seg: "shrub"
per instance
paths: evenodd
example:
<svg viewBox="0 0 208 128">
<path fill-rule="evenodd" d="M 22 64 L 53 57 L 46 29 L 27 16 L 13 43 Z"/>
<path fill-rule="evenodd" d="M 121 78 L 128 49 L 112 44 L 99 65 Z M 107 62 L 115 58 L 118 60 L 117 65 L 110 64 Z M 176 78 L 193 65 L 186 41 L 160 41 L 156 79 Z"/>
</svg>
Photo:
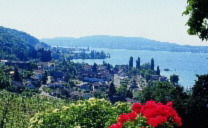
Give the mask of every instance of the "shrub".
<svg viewBox="0 0 208 128">
<path fill-rule="evenodd" d="M 49 110 L 47 111 L 35 114 L 35 116 L 30 119 L 30 127 L 33 128 L 44 128 L 49 127 L 58 128 L 62 127 L 67 128 L 72 128 L 76 127 L 85 128 L 108 128 L 112 123 L 116 123 L 117 118 L 120 113 L 126 113 L 130 111 L 131 109 L 131 105 L 127 103 L 122 103 L 120 102 L 113 105 L 108 101 L 103 99 L 99 99 L 91 98 L 89 100 L 85 100 L 79 101 L 72 103 L 68 106 L 64 106 L 60 109 Z"/>
<path fill-rule="evenodd" d="M 155 101 L 149 101 L 142 105 L 140 103 L 136 103 L 132 105 L 132 109 L 133 111 L 127 114 L 124 113 L 120 115 L 118 119 L 116 124 L 111 125 L 110 128 L 136 128 L 134 127 L 141 128 L 164 128 L 172 128 L 175 126 L 181 126 L 182 124 L 181 119 L 178 115 L 176 111 L 174 110 L 172 106 L 172 102 L 168 102 L 165 106 L 161 103 L 155 103 Z"/>
</svg>

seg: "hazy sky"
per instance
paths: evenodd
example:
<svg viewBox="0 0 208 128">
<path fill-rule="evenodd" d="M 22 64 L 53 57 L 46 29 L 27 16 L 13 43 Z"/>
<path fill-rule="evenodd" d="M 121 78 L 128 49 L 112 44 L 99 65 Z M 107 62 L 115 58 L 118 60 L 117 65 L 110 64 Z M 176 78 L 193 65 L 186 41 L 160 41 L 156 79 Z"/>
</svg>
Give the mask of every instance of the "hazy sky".
<svg viewBox="0 0 208 128">
<path fill-rule="evenodd" d="M 0 0 L 0 26 L 12 28 L 26 32 L 38 38 L 67 37 L 79 37 L 93 35 L 111 35 L 133 37 L 143 37 L 160 41 L 182 44 L 197 45 L 208 45 L 208 42 L 203 42 L 196 36 L 189 36 L 187 33 L 187 26 L 184 25 L 188 19 L 188 16 L 182 16 L 182 12 L 185 10 L 186 4 L 186 0 Z"/>
</svg>

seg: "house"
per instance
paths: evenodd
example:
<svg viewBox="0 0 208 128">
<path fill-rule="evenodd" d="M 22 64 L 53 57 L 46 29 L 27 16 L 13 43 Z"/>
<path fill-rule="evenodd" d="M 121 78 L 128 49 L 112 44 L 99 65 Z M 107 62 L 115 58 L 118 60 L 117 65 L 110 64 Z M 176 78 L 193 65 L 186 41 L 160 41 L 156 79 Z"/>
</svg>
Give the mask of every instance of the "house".
<svg viewBox="0 0 208 128">
<path fill-rule="evenodd" d="M 129 66 L 127 65 L 115 65 L 115 68 L 119 70 L 117 71 L 122 70 L 126 72 L 129 68 Z"/>
<path fill-rule="evenodd" d="M 119 78 L 122 79 L 128 78 L 129 77 L 125 74 L 127 73 L 121 73 L 120 75 L 119 73 Z"/>
<path fill-rule="evenodd" d="M 108 72 L 110 71 L 104 71 L 99 73 L 101 74 L 97 77 L 100 78 L 101 78 L 105 81 L 109 81 L 107 82 L 111 81 L 111 77 L 112 75 Z"/>
<path fill-rule="evenodd" d="M 53 88 L 61 88 L 65 87 L 66 83 L 67 82 L 53 82 L 55 83 L 50 83 L 49 82 L 48 87 Z"/>
<path fill-rule="evenodd" d="M 0 64 L 5 65 L 6 62 L 8 62 L 8 60 L 0 60 Z"/>
<path fill-rule="evenodd" d="M 53 71 L 52 76 L 55 78 L 63 78 L 64 74 L 63 72 L 59 71 Z"/>
<path fill-rule="evenodd" d="M 31 79 L 31 81 L 35 82 L 39 82 L 40 80 L 40 78 L 35 76 L 32 76 Z"/>
<path fill-rule="evenodd" d="M 137 84 L 132 84 L 131 83 L 130 88 L 138 88 Z"/>
<path fill-rule="evenodd" d="M 98 91 L 100 88 L 102 91 L 107 91 L 107 90 L 109 87 L 107 84 L 98 82 L 96 82 L 92 84 L 92 87 L 93 91 Z M 104 90 L 102 90 L 102 89 L 103 89 Z"/>
<path fill-rule="evenodd" d="M 43 72 L 40 70 L 34 70 L 33 73 L 34 75 L 33 76 L 39 79 L 42 79 L 43 76 Z"/>
<path fill-rule="evenodd" d="M 104 82 L 104 80 L 100 78 L 101 79 L 94 77 L 85 77 L 84 76 L 83 81 L 92 82 L 92 83 L 95 82 Z"/>
<path fill-rule="evenodd" d="M 103 79 L 95 78 L 89 78 L 88 81 L 91 82 L 102 82 L 103 84 L 104 80 Z"/>
<path fill-rule="evenodd" d="M 74 91 L 71 93 L 71 97 L 74 99 L 82 99 L 84 95 L 84 93 L 78 91 Z"/>
<path fill-rule="evenodd" d="M 35 89 L 35 85 L 30 81 L 26 81 L 28 82 L 25 82 L 25 86 L 30 89 Z"/>
<path fill-rule="evenodd" d="M 51 93 L 51 95 L 59 97 L 62 95 L 63 96 L 70 97 L 72 92 L 73 92 L 73 90 L 68 88 L 59 88 L 57 89 Z"/>
<path fill-rule="evenodd" d="M 45 62 L 39 62 L 38 64 L 37 62 L 38 69 L 41 70 L 47 70 L 52 71 L 50 70 L 55 70 L 55 63 Z"/>
<path fill-rule="evenodd" d="M 125 102 L 133 104 L 134 103 L 139 103 L 139 101 L 129 98 L 127 98 L 123 96 L 112 96 L 114 97 L 109 97 L 108 99 L 112 104 L 116 104 L 115 103 L 120 101 L 121 102 Z"/>
<path fill-rule="evenodd" d="M 86 65 L 86 64 L 82 66 L 85 71 L 92 71 L 92 65 Z"/>
<path fill-rule="evenodd" d="M 151 80 L 159 80 L 159 75 L 152 75 L 151 78 Z"/>
<path fill-rule="evenodd" d="M 29 63 L 25 61 L 9 61 L 5 62 L 5 65 L 11 66 L 15 66 L 16 65 L 21 69 L 28 69 L 30 67 L 30 63 Z"/>
<path fill-rule="evenodd" d="M 106 71 L 107 69 L 107 67 L 103 65 L 98 65 L 97 67 L 97 71 Z"/>
<path fill-rule="evenodd" d="M 80 86 L 80 89 L 90 90 L 90 86 L 88 84 L 84 84 Z"/>
<path fill-rule="evenodd" d="M 161 76 L 160 75 L 159 81 L 167 81 L 167 77 Z"/>
<path fill-rule="evenodd" d="M 19 81 L 12 81 L 11 83 L 16 91 L 21 90 L 19 89 L 24 89 L 25 88 L 21 82 Z"/>
<path fill-rule="evenodd" d="M 139 101 L 131 98 L 126 98 L 126 102 L 129 103 L 133 104 L 134 103 L 139 103 Z"/>
<path fill-rule="evenodd" d="M 102 84 L 100 82 L 96 82 L 94 83 L 93 83 L 92 87 L 93 91 L 97 91 Z"/>
<path fill-rule="evenodd" d="M 48 63 L 47 68 L 47 70 L 51 71 L 49 70 L 55 70 L 55 63 Z"/>
</svg>

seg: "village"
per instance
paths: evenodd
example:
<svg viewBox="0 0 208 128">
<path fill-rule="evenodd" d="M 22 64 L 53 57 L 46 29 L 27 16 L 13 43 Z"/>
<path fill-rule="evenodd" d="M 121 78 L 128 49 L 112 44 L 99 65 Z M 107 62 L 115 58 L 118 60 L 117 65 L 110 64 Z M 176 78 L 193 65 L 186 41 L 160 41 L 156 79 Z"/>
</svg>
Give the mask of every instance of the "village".
<svg viewBox="0 0 208 128">
<path fill-rule="evenodd" d="M 137 62 L 136 67 L 133 67 L 133 62 L 129 62 L 129 65 L 117 65 L 113 66 L 103 60 L 103 64 L 97 64 L 91 65 L 84 63 L 75 63 L 63 58 L 63 61 L 46 62 L 26 61 L 13 61 L 1 60 L 0 62 L 1 66 L 5 66 L 6 68 L 5 72 L 12 77 L 20 77 L 12 80 L 10 90 L 17 92 L 28 91 L 24 93 L 28 95 L 38 94 L 56 98 L 67 98 L 75 100 L 82 99 L 88 99 L 91 97 L 102 98 L 109 99 L 113 104 L 117 101 L 124 101 L 132 103 L 139 101 L 139 94 L 141 90 L 145 87 L 148 81 L 167 81 L 166 77 L 160 75 L 160 73 L 151 69 L 151 63 L 146 63 L 140 66 Z M 153 61 L 153 67 L 154 65 L 154 59 Z M 32 94 L 28 94 L 29 91 Z"/>
</svg>

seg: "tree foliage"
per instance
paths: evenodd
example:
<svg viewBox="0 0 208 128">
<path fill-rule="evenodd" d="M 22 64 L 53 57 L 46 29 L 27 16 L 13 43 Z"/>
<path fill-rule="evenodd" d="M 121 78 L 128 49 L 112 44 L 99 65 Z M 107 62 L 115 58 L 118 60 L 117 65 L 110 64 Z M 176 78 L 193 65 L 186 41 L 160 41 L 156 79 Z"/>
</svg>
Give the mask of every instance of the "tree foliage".
<svg viewBox="0 0 208 128">
<path fill-rule="evenodd" d="M 131 55 L 129 62 L 129 68 L 131 69 L 133 66 L 133 57 Z"/>
<path fill-rule="evenodd" d="M 20 74 L 18 70 L 18 68 L 19 67 L 15 66 L 14 71 L 13 80 L 16 81 L 22 81 Z"/>
<path fill-rule="evenodd" d="M 139 56 L 136 62 L 136 68 L 139 69 L 140 69 L 140 58 Z"/>
<path fill-rule="evenodd" d="M 26 33 L 18 31 L 13 29 L 5 28 L 0 26 L 0 59 L 20 60 L 23 61 L 29 60 L 31 58 L 35 59 L 40 58 L 40 55 L 38 55 L 38 51 L 34 49 L 36 49 L 44 47 L 48 48 L 51 47 L 46 44 L 42 43 L 41 43 L 34 37 Z"/>
<path fill-rule="evenodd" d="M 179 79 L 179 76 L 175 74 L 174 74 L 170 76 L 170 81 L 174 84 L 178 83 Z"/>
<path fill-rule="evenodd" d="M 189 128 L 196 128 L 194 127 L 200 128 L 204 128 L 208 126 L 208 74 L 204 75 L 197 75 L 198 79 L 195 83 L 195 84 L 192 89 L 192 96 L 189 101 L 188 108 L 187 122 L 189 121 Z"/>
<path fill-rule="evenodd" d="M 92 71 L 95 72 L 97 72 L 97 64 L 95 62 L 92 68 Z"/>
<path fill-rule="evenodd" d="M 151 62 L 151 69 L 154 70 L 154 59 L 152 57 Z"/>
<path fill-rule="evenodd" d="M 48 73 L 45 71 L 42 78 L 42 84 L 47 84 L 48 77 Z"/>
<path fill-rule="evenodd" d="M 172 100 L 172 98 L 171 94 L 174 89 L 174 86 L 171 84 L 167 82 L 149 82 L 147 87 L 142 91 L 141 98 L 141 102 L 143 102 L 143 103 L 147 101 L 152 99 L 159 102 L 165 103 Z"/>
<path fill-rule="evenodd" d="M 109 89 L 109 95 L 114 95 L 116 92 L 115 86 L 113 82 L 111 82 Z"/>
<path fill-rule="evenodd" d="M 3 89 L 8 87 L 9 85 L 10 87 L 11 80 L 10 79 L 5 73 L 2 67 L 0 67 L 0 89 Z"/>
<path fill-rule="evenodd" d="M 200 39 L 204 40 L 208 40 L 208 23 L 207 25 L 208 17 L 208 1 L 206 0 L 187 0 L 187 4 L 188 4 L 185 11 L 183 13 L 184 15 L 188 15 L 190 16 L 189 19 L 186 24 L 187 25 L 189 26 L 188 30 L 188 34 L 193 35 L 198 35 Z"/>
<path fill-rule="evenodd" d="M 108 101 L 103 99 L 99 99 L 91 98 L 88 100 L 80 100 L 76 102 L 66 105 L 59 109 L 55 109 L 47 111 L 43 111 L 35 114 L 30 120 L 30 127 L 32 128 L 36 128 L 40 127 L 45 128 L 49 127 L 54 128 L 62 128 L 60 127 L 67 128 L 108 128 L 111 124 L 116 122 L 117 120 L 117 116 L 122 113 L 126 113 L 131 111 L 131 105 L 127 103 L 123 103 L 119 102 L 113 105 Z"/>
<path fill-rule="evenodd" d="M 127 87 L 126 86 L 122 86 L 122 85 L 118 88 L 117 88 L 116 92 L 118 96 L 126 96 L 126 95 L 128 91 L 127 92 Z"/>
<path fill-rule="evenodd" d="M 158 65 L 157 68 L 156 74 L 160 76 L 160 70 Z"/>
</svg>

